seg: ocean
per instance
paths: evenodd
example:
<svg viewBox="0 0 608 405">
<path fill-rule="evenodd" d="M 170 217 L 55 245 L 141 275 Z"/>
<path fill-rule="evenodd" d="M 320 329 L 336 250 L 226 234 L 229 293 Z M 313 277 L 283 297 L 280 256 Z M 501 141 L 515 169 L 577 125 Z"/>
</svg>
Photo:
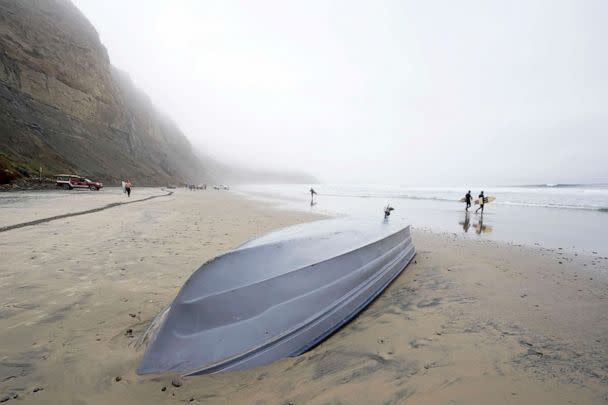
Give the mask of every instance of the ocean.
<svg viewBox="0 0 608 405">
<path fill-rule="evenodd" d="M 524 245 L 566 249 L 591 254 L 608 255 L 608 185 L 578 185 L 558 184 L 511 186 L 459 187 L 414 187 L 391 185 L 316 184 L 311 186 L 298 184 L 239 185 L 234 190 L 250 198 L 276 203 L 282 208 L 316 212 L 329 215 L 370 218 L 383 218 L 383 208 L 388 204 L 395 208 L 390 218 L 407 221 L 415 228 L 439 232 L 455 233 L 470 238 L 480 238 Z M 458 201 L 470 189 L 475 199 L 482 189 L 486 196 L 496 196 L 496 201 L 486 205 L 484 215 L 475 214 L 476 205 L 465 214 L 464 204 Z M 314 205 L 310 204 L 310 186 L 317 192 Z"/>
</svg>

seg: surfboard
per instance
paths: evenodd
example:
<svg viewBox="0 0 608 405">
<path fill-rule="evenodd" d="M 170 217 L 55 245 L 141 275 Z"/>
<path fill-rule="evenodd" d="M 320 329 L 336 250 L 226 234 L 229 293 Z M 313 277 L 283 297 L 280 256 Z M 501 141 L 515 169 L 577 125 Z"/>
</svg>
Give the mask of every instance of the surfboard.
<svg viewBox="0 0 608 405">
<path fill-rule="evenodd" d="M 487 204 L 493 202 L 497 198 L 493 196 L 487 196 L 485 197 L 484 198 L 484 204 Z M 474 202 L 475 205 L 479 205 L 480 201 L 480 200 L 478 197 Z"/>
</svg>

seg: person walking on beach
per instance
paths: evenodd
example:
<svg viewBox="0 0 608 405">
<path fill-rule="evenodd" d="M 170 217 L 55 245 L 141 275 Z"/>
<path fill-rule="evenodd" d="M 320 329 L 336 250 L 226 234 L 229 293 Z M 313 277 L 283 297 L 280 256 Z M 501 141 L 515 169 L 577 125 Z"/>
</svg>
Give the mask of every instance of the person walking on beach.
<svg viewBox="0 0 608 405">
<path fill-rule="evenodd" d="M 471 207 L 471 203 L 472 199 L 471 191 L 469 190 L 465 196 L 466 207 L 465 210 L 466 212 Z"/>
<path fill-rule="evenodd" d="M 125 190 L 128 196 L 129 197 L 130 197 L 131 189 L 132 185 L 130 181 L 131 180 L 127 180 L 125 184 Z"/>
<path fill-rule="evenodd" d="M 313 203 L 314 199 L 314 195 L 316 195 L 317 194 L 315 190 L 311 187 L 310 189 L 311 199 L 311 206 Z"/>
<path fill-rule="evenodd" d="M 123 181 L 121 181 L 121 188 L 123 193 L 126 193 L 126 183 L 123 179 Z"/>
<path fill-rule="evenodd" d="M 481 208 L 481 212 L 483 216 L 485 200 L 484 193 L 482 190 L 481 193 L 479 195 L 479 205 L 480 205 L 475 212 L 476 214 Z"/>
</svg>

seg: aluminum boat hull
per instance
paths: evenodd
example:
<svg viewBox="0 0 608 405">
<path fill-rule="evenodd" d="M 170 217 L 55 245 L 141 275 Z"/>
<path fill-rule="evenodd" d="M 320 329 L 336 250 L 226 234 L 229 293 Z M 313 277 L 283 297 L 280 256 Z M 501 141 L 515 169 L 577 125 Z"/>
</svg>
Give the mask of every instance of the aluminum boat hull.
<svg viewBox="0 0 608 405">
<path fill-rule="evenodd" d="M 252 240 L 202 265 L 186 282 L 169 308 L 157 317 L 148 332 L 149 345 L 137 370 L 139 374 L 166 372 L 197 374 L 243 369 L 269 363 L 284 357 L 299 355 L 316 345 L 347 322 L 369 304 L 408 264 L 415 254 L 409 226 L 389 221 L 377 222 L 340 219 L 331 219 L 289 227 Z"/>
</svg>

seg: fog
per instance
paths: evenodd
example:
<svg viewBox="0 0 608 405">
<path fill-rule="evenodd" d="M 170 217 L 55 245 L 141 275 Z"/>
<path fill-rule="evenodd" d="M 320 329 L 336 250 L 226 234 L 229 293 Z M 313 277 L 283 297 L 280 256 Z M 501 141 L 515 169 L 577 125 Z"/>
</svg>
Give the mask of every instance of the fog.
<svg viewBox="0 0 608 405">
<path fill-rule="evenodd" d="M 385 183 L 420 185 L 574 183 L 608 183 L 608 2 L 604 1 L 352 1 L 165 1 L 73 0 L 97 29 L 114 65 L 128 72 L 137 86 L 146 92 L 158 108 L 170 115 L 197 148 L 221 160 L 259 168 L 307 172 L 326 182 Z"/>
</svg>

